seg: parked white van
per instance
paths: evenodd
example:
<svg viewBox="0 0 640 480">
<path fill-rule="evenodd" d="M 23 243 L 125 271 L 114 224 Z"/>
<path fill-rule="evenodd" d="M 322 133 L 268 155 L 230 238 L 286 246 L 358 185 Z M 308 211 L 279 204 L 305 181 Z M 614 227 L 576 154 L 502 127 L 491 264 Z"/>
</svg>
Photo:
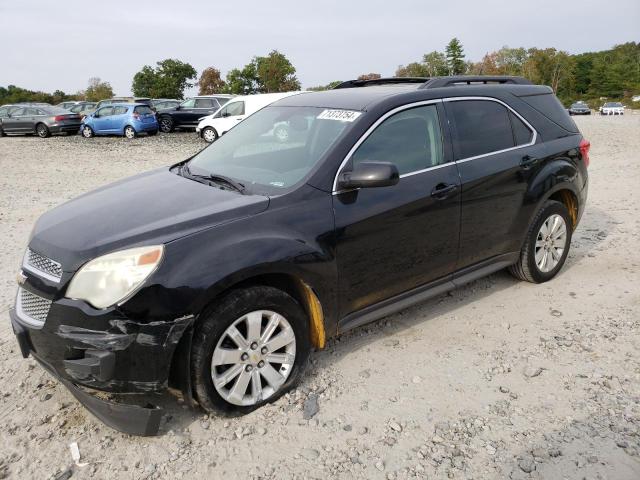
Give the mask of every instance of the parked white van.
<svg viewBox="0 0 640 480">
<path fill-rule="evenodd" d="M 302 91 L 262 94 L 258 94 L 235 97 L 223 106 L 213 114 L 199 119 L 199 123 L 196 129 L 196 133 L 209 143 L 214 141 L 244 119 L 259 110 L 276 101 L 286 97 L 305 93 L 309 93 Z"/>
</svg>

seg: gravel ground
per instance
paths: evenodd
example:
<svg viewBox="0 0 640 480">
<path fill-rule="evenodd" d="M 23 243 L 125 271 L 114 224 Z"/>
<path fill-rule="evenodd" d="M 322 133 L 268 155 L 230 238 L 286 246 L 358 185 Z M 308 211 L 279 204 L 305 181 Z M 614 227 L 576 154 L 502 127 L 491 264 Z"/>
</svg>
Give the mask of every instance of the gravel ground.
<svg viewBox="0 0 640 480">
<path fill-rule="evenodd" d="M 313 353 L 302 386 L 273 404 L 240 418 L 211 418 L 185 408 L 168 395 L 158 399 L 170 416 L 159 438 L 138 438 L 120 434 L 98 422 L 62 387 L 30 359 L 22 360 L 10 329 L 7 311 L 15 293 L 15 276 L 32 224 L 44 210 L 99 185 L 189 156 L 204 146 L 193 134 L 174 134 L 128 141 L 117 138 L 0 138 L 0 218 L 2 245 L 0 252 L 0 297 L 3 320 L 0 331 L 0 478 L 195 478 L 206 473 L 211 478 L 369 478 L 378 479 L 437 478 L 640 479 L 640 253 L 640 114 L 621 117 L 582 117 L 575 119 L 592 144 L 590 199 L 564 270 L 557 279 L 542 286 L 522 283 L 501 272 L 331 341 L 325 351 Z M 77 441 L 85 467 L 73 466 L 68 444 Z"/>
</svg>

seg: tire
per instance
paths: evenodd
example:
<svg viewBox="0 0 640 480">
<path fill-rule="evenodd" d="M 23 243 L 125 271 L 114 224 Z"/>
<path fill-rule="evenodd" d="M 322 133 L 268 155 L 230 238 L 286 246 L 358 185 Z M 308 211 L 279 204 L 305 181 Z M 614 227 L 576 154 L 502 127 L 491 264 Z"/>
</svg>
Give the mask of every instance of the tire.
<svg viewBox="0 0 640 480">
<path fill-rule="evenodd" d="M 555 277 L 565 263 L 570 248 L 573 226 L 572 221 L 568 211 L 564 204 L 556 201 L 547 201 L 539 211 L 530 225 L 524 245 L 517 263 L 510 267 L 510 272 L 518 279 L 534 283 L 542 283 L 550 280 Z M 551 227 L 551 239 L 546 239 L 548 230 L 541 230 L 547 222 L 546 228 Z M 564 223 L 564 235 L 560 236 L 562 224 L 560 218 Z M 548 264 L 539 265 L 540 259 L 544 264 L 544 259 L 548 259 Z M 562 246 L 561 252 L 557 249 Z M 557 218 L 559 223 L 554 223 Z M 552 229 L 557 225 L 557 230 Z M 535 259 L 538 254 L 538 261 Z M 557 237 L 554 242 L 553 237 Z"/>
<path fill-rule="evenodd" d="M 216 130 L 212 127 L 205 127 L 202 131 L 202 138 L 208 143 L 212 143 L 217 140 L 219 136 Z"/>
<path fill-rule="evenodd" d="M 150 136 L 156 136 L 158 134 L 158 130 L 151 130 L 153 131 L 149 131 L 148 134 Z"/>
<path fill-rule="evenodd" d="M 91 127 L 87 125 L 86 125 L 82 128 L 81 133 L 84 138 L 91 138 L 95 136 L 95 134 Z"/>
<path fill-rule="evenodd" d="M 165 133 L 169 133 L 174 131 L 174 123 L 171 117 L 169 116 L 164 116 L 160 118 L 159 123 L 159 128 L 161 132 Z"/>
<path fill-rule="evenodd" d="M 264 286 L 255 286 L 250 288 L 233 290 L 209 307 L 200 315 L 193 339 L 191 362 L 191 373 L 195 396 L 202 408 L 211 413 L 236 414 L 246 414 L 267 403 L 275 400 L 292 388 L 297 383 L 306 364 L 310 350 L 310 344 L 307 318 L 302 308 L 290 295 L 276 288 Z M 293 342 L 269 352 L 263 349 L 274 339 Z M 251 335 L 248 325 L 248 315 L 261 326 Z M 265 339 L 268 327 L 281 319 L 286 320 Z M 232 341 L 228 330 L 234 326 L 240 336 L 238 341 Z M 233 358 L 224 356 L 233 363 L 224 363 L 220 352 L 233 352 Z M 288 358 L 289 362 L 280 364 L 273 361 L 276 356 L 280 359 Z M 219 364 L 212 368 L 215 351 Z M 213 374 L 217 377 L 218 387 L 214 386 Z M 247 338 L 258 339 L 255 346 Z M 237 387 L 241 395 L 235 395 L 233 390 Z M 238 347 L 245 342 L 244 348 Z"/>
<path fill-rule="evenodd" d="M 41 123 L 39 123 L 38 125 L 37 123 L 35 130 L 36 130 L 36 134 L 41 138 L 47 138 L 51 136 L 51 134 L 48 128 L 45 124 Z"/>
<path fill-rule="evenodd" d="M 131 139 L 135 138 L 137 134 L 135 130 L 132 126 L 128 125 L 124 128 L 124 135 L 127 139 Z"/>
<path fill-rule="evenodd" d="M 6 134 L 2 128 L 0 126 L 0 137 L 5 137 L 6 135 Z"/>
</svg>

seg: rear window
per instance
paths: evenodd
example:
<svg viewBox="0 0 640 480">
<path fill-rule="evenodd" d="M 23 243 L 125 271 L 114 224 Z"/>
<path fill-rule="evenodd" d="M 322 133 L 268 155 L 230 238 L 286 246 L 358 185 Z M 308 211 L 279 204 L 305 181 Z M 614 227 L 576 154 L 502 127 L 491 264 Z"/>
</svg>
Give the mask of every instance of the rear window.
<svg viewBox="0 0 640 480">
<path fill-rule="evenodd" d="M 497 102 L 481 100 L 450 101 L 446 108 L 450 109 L 455 121 L 455 125 L 457 133 L 458 159 L 464 159 L 503 150 L 514 147 L 514 140 L 508 109 Z"/>
<path fill-rule="evenodd" d="M 522 96 L 520 98 L 536 110 L 561 127 L 565 130 L 574 133 L 579 133 L 579 130 L 571 117 L 554 94 L 542 94 L 542 95 Z"/>
<path fill-rule="evenodd" d="M 135 113 L 142 115 L 144 115 L 153 114 L 153 113 L 152 109 L 146 106 L 138 106 L 134 108 Z"/>
</svg>

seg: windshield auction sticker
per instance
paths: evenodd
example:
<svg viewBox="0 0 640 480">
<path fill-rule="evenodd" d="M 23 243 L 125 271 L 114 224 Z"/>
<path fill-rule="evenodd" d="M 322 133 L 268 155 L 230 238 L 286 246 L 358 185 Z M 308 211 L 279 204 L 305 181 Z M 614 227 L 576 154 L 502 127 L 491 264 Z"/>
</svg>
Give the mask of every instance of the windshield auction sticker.
<svg viewBox="0 0 640 480">
<path fill-rule="evenodd" d="M 326 109 L 318 115 L 316 119 L 337 120 L 335 121 L 351 122 L 355 121 L 361 114 L 361 112 L 352 111 L 344 110 L 334 110 Z"/>
</svg>

